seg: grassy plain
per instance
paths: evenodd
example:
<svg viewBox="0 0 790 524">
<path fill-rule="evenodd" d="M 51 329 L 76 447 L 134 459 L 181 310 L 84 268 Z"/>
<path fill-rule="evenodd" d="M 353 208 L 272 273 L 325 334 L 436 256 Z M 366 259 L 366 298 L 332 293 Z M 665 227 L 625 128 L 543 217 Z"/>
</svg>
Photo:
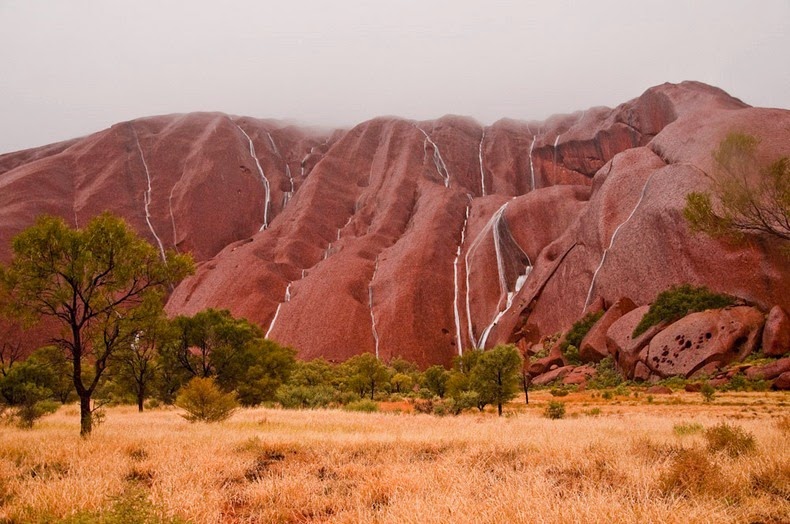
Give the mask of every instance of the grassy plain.
<svg viewBox="0 0 790 524">
<path fill-rule="evenodd" d="M 529 406 L 515 402 L 507 406 L 507 416 L 499 418 L 492 413 L 468 413 L 457 417 L 393 412 L 366 414 L 335 410 L 293 411 L 261 408 L 241 410 L 226 422 L 216 424 L 188 423 L 175 408 L 161 408 L 138 414 L 132 406 L 107 409 L 106 419 L 87 440 L 79 438 L 78 408 L 68 405 L 37 423 L 33 431 L 0 425 L 0 522 L 212 522 L 553 523 L 665 523 L 790 522 L 790 395 L 783 393 L 720 393 L 712 404 L 703 404 L 700 394 L 680 393 L 648 399 L 644 394 L 605 400 L 593 392 L 578 392 L 556 400 L 546 392 L 535 392 Z M 708 449 L 704 431 L 724 421 L 755 436 L 755 450 L 736 456 Z M 551 421 L 542 415 L 549 399 L 566 402 L 567 418 Z"/>
</svg>

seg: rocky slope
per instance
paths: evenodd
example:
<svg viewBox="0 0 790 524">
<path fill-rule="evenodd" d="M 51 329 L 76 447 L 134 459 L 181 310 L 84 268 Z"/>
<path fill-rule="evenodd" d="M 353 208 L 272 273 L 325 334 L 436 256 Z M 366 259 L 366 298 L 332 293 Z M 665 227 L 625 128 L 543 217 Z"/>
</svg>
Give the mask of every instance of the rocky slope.
<svg viewBox="0 0 790 524">
<path fill-rule="evenodd" d="M 693 82 L 661 85 L 616 108 L 596 108 L 539 122 L 500 121 L 486 128 L 469 119 L 450 116 L 426 123 L 380 117 L 347 130 L 328 131 L 302 128 L 280 122 L 206 114 L 163 116 L 126 122 L 82 139 L 0 156 L 0 260 L 9 259 L 8 240 L 44 212 L 60 215 L 78 226 L 106 208 L 125 217 L 136 230 L 161 248 L 192 252 L 200 263 L 196 274 L 177 287 L 167 304 L 170 314 L 188 313 L 219 306 L 260 324 L 272 339 L 296 347 L 303 358 L 321 356 L 338 360 L 369 350 L 385 360 L 397 355 L 424 364 L 447 363 L 463 349 L 509 341 L 526 348 L 543 336 L 566 328 L 590 308 L 607 308 L 623 296 L 642 306 L 672 284 L 688 282 L 736 295 L 766 310 L 777 304 L 790 311 L 790 269 L 772 244 L 753 239 L 745 249 L 689 232 L 681 215 L 685 193 L 709 186 L 712 149 L 733 129 L 761 137 L 760 154 L 767 158 L 790 154 L 790 111 L 752 108 L 716 88 Z"/>
</svg>

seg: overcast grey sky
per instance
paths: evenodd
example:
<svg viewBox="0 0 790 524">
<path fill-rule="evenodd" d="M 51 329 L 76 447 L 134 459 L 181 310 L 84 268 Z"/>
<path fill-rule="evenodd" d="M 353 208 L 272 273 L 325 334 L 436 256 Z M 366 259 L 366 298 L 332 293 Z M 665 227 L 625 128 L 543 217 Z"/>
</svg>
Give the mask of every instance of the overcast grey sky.
<svg viewBox="0 0 790 524">
<path fill-rule="evenodd" d="M 45 144 L 94 132 L 120 121 L 161 113 L 215 111 L 259 117 L 285 118 L 322 125 L 351 125 L 381 114 L 428 120 L 448 113 L 470 115 L 487 124 L 501 117 L 536 119 L 598 105 L 613 106 L 636 96 L 654 84 L 692 79 L 714 84 L 752 105 L 790 108 L 790 0 L 732 1 L 719 0 L 671 1 L 600 0 L 575 2 L 554 0 L 505 2 L 456 0 L 294 0 L 264 1 L 0 0 L 0 153 Z"/>
</svg>

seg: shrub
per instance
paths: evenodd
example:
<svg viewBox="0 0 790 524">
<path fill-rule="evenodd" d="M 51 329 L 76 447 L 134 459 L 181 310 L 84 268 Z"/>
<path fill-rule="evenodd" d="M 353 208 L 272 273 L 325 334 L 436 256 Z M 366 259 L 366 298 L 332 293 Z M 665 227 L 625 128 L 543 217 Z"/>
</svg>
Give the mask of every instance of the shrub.
<svg viewBox="0 0 790 524">
<path fill-rule="evenodd" d="M 688 496 L 718 492 L 721 488 L 721 471 L 702 450 L 693 448 L 681 450 L 672 456 L 669 467 L 659 478 L 660 489 L 665 494 L 683 495 Z"/>
<path fill-rule="evenodd" d="M 671 323 L 693 312 L 721 308 L 731 305 L 735 302 L 734 297 L 722 294 L 713 293 L 706 287 L 695 287 L 687 285 L 675 286 L 659 294 L 635 329 L 632 336 L 636 337 L 644 333 L 651 327 L 663 322 Z"/>
<path fill-rule="evenodd" d="M 709 403 L 714 400 L 715 396 L 715 388 L 707 382 L 701 386 L 700 392 L 702 396 L 705 403 Z"/>
<path fill-rule="evenodd" d="M 596 322 L 602 317 L 604 311 L 589 313 L 572 325 L 565 338 L 565 341 L 561 344 L 560 348 L 568 362 L 572 364 L 580 364 L 579 353 L 579 348 L 583 339 Z"/>
<path fill-rule="evenodd" d="M 619 371 L 616 369 L 614 360 L 612 356 L 607 356 L 596 365 L 597 374 L 588 383 L 588 387 L 592 389 L 603 389 L 616 387 L 623 382 L 623 378 Z"/>
<path fill-rule="evenodd" d="M 321 385 L 317 386 L 283 385 L 277 391 L 276 398 L 282 407 L 288 409 L 314 409 L 328 406 L 333 400 L 335 396 L 334 391 L 330 386 L 325 386 Z"/>
<path fill-rule="evenodd" d="M 731 425 L 723 422 L 715 426 L 706 430 L 703 435 L 707 443 L 708 450 L 712 452 L 723 452 L 733 458 L 744 454 L 752 453 L 756 448 L 756 442 L 754 436 L 739 426 Z"/>
<path fill-rule="evenodd" d="M 378 405 L 376 402 L 369 399 L 360 399 L 360 400 L 346 404 L 343 409 L 347 411 L 358 412 L 364 412 L 368 413 L 373 412 L 377 412 L 379 409 Z"/>
<path fill-rule="evenodd" d="M 550 394 L 555 397 L 563 397 L 568 395 L 570 391 L 566 388 L 560 387 L 555 387 L 550 390 Z"/>
<path fill-rule="evenodd" d="M 19 426 L 27 429 L 32 428 L 35 421 L 47 414 L 56 412 L 60 406 L 60 403 L 50 400 L 43 400 L 28 404 L 23 404 L 17 409 L 16 416 L 19 420 Z"/>
<path fill-rule="evenodd" d="M 602 398 L 606 400 L 610 400 L 614 397 L 614 393 L 612 391 L 608 390 L 605 390 L 601 395 Z"/>
<path fill-rule="evenodd" d="M 700 432 L 704 429 L 702 425 L 698 423 L 681 423 L 673 426 L 673 431 L 676 435 L 681 436 L 685 436 L 695 434 Z"/>
<path fill-rule="evenodd" d="M 477 392 L 471 391 L 465 391 L 459 393 L 448 400 L 448 408 L 454 415 L 458 415 L 467 410 L 477 407 L 479 402 L 479 396 Z"/>
<path fill-rule="evenodd" d="M 213 379 L 196 377 L 180 390 L 176 402 L 177 406 L 187 411 L 188 415 L 181 415 L 191 422 L 201 421 L 208 422 L 216 422 L 224 420 L 230 417 L 238 406 L 235 393 L 223 393 Z"/>
<path fill-rule="evenodd" d="M 545 417 L 551 419 L 560 419 L 564 418 L 565 414 L 565 406 L 563 402 L 557 401 L 550 401 L 545 409 L 544 414 Z"/>
</svg>

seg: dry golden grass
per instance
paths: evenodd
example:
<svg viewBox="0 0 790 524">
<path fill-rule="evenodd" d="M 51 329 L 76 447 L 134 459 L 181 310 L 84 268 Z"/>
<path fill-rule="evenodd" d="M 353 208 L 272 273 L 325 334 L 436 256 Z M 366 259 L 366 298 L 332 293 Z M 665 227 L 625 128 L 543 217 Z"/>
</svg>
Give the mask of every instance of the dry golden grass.
<svg viewBox="0 0 790 524">
<path fill-rule="evenodd" d="M 567 402 L 568 418 L 554 421 L 542 417 L 549 393 L 532 393 L 530 407 L 511 403 L 508 417 L 471 413 L 458 417 L 389 413 L 368 414 L 331 411 L 242 410 L 222 424 L 189 424 L 172 409 L 159 409 L 140 414 L 132 407 L 113 408 L 88 440 L 79 439 L 77 409 L 71 405 L 40 421 L 32 431 L 0 425 L 0 522 L 60 521 L 83 522 L 388 522 L 395 523 L 498 522 L 562 523 L 571 522 L 665 523 L 790 522 L 790 454 L 788 450 L 787 393 L 721 394 L 713 405 L 702 405 L 700 394 L 677 394 L 648 401 L 644 396 L 603 400 L 586 391 L 558 399 Z M 707 450 L 703 431 L 677 432 L 675 425 L 697 423 L 707 429 L 723 421 L 738 425 L 755 436 L 756 450 L 737 457 Z"/>
</svg>

